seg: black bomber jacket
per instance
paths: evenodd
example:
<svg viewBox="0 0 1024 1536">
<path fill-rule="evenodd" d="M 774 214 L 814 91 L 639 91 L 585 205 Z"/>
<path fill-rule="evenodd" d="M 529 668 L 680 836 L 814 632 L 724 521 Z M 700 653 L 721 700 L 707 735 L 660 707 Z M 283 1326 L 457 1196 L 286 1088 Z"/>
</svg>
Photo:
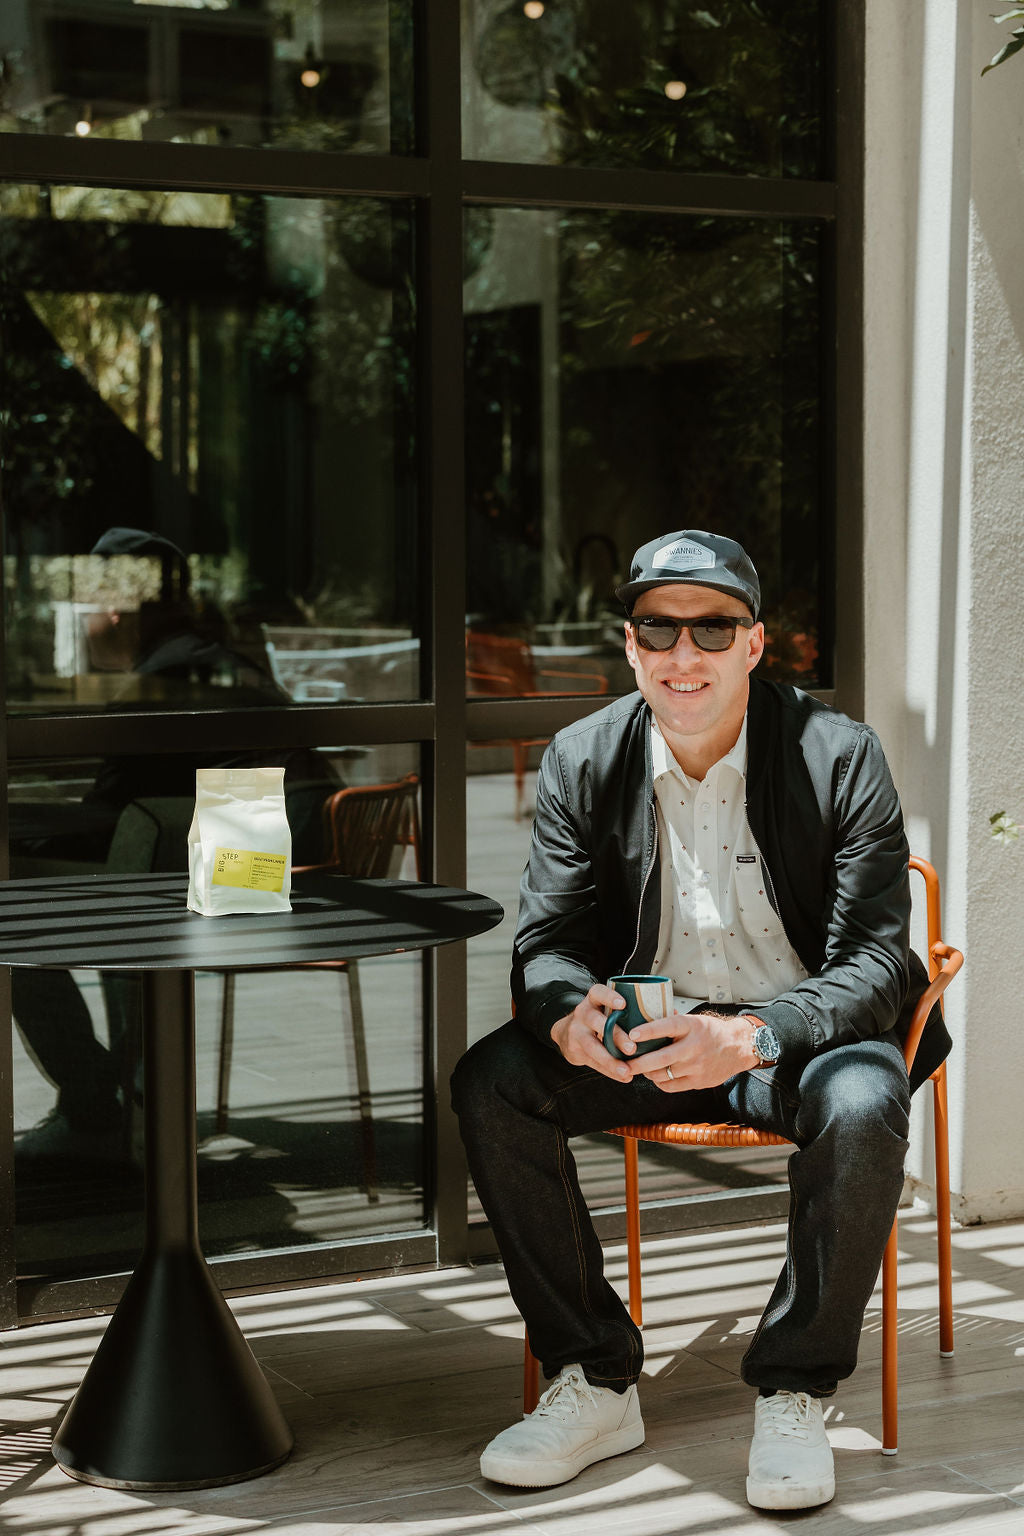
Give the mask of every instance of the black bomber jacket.
<svg viewBox="0 0 1024 1536">
<path fill-rule="evenodd" d="M 909 945 L 910 900 L 907 845 L 900 804 L 876 733 L 790 686 L 751 680 L 748 710 L 746 810 L 770 896 L 791 944 L 809 975 L 783 994 L 751 1009 L 775 1030 L 785 1066 L 848 1042 L 893 1033 L 901 1044 L 928 975 Z M 536 816 L 529 860 L 522 881 L 511 981 L 517 1020 L 550 1045 L 550 1026 L 573 1009 L 597 979 L 652 969 L 659 937 L 661 892 L 648 705 L 636 692 L 558 733 L 545 753 L 538 775 Z M 949 1052 L 950 1039 L 937 1006 L 928 1020 L 911 1073 L 912 1086 L 921 1084 Z"/>
</svg>

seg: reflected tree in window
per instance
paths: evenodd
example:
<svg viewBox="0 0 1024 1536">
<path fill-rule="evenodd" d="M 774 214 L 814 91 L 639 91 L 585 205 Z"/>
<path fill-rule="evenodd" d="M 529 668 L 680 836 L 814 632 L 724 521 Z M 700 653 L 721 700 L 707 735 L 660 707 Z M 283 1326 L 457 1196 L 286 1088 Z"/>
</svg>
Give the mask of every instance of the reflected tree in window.
<svg viewBox="0 0 1024 1536">
<path fill-rule="evenodd" d="M 552 0 L 525 6 L 520 0 L 477 0 L 472 17 L 467 129 L 475 153 L 498 159 L 542 159 L 577 165 L 630 166 L 736 174 L 812 176 L 820 175 L 821 7 L 819 0 L 724 0 L 712 6 L 688 0 L 640 0 L 627 7 L 605 0 Z"/>
<path fill-rule="evenodd" d="M 511 256 L 472 284 L 467 322 L 467 398 L 470 616 L 472 625 L 558 643 L 621 649 L 621 606 L 613 595 L 635 547 L 669 527 L 705 527 L 734 534 L 748 546 L 760 568 L 773 637 L 767 669 L 816 683 L 819 587 L 823 572 L 819 356 L 819 229 L 815 223 L 576 211 L 498 215 L 521 226 L 495 240 L 495 252 L 514 252 L 520 275 L 516 303 L 509 305 Z"/>
<path fill-rule="evenodd" d="M 415 623 L 415 570 L 395 552 L 415 544 L 413 236 L 409 205 L 242 196 L 16 188 L 3 191 L 6 216 L 0 229 L 0 313 L 4 334 L 3 482 L 7 520 L 9 663 L 29 694 L 33 676 L 54 674 L 55 604 L 88 601 L 74 586 L 82 573 L 66 557 L 84 558 L 111 525 L 150 527 L 172 539 L 194 564 L 197 585 L 223 610 L 241 646 L 262 657 L 264 625 L 384 628 L 410 637 Z"/>
</svg>

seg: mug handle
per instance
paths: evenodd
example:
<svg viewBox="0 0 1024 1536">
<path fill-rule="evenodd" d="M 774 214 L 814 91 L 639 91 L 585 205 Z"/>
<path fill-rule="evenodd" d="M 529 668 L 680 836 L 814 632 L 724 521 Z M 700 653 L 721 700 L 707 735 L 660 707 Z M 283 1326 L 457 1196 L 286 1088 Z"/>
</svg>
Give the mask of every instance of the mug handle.
<svg viewBox="0 0 1024 1536">
<path fill-rule="evenodd" d="M 627 1060 L 626 1056 L 622 1053 L 615 1042 L 613 1034 L 614 1027 L 622 1010 L 612 1010 L 607 1017 L 603 1035 L 603 1042 L 606 1050 L 617 1060 Z"/>
</svg>

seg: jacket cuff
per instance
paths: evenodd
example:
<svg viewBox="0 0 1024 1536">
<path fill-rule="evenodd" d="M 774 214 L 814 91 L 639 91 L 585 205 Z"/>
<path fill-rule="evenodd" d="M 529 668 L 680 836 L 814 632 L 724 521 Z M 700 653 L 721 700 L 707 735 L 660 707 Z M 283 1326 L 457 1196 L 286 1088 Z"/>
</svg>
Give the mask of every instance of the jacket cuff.
<svg viewBox="0 0 1024 1536">
<path fill-rule="evenodd" d="M 773 1029 L 781 1048 L 781 1059 L 809 1059 L 817 1048 L 811 1023 L 798 1007 L 783 1000 L 761 1004 L 754 1004 L 748 1009 L 742 1010 L 760 1019 Z"/>
<path fill-rule="evenodd" d="M 550 1035 L 551 1028 L 557 1021 L 571 1013 L 587 995 L 587 990 L 566 984 L 556 990 L 547 991 L 544 1001 L 533 1011 L 528 1026 L 541 1042 L 557 1050 Z"/>
</svg>

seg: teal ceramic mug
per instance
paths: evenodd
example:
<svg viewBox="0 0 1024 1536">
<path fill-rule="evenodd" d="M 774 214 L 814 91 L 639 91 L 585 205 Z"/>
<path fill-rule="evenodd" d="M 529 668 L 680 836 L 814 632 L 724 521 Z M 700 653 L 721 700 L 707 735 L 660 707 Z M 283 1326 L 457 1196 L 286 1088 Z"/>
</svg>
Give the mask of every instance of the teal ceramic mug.
<svg viewBox="0 0 1024 1536">
<path fill-rule="evenodd" d="M 613 1031 L 616 1024 L 629 1034 L 639 1024 L 671 1015 L 673 1011 L 673 996 L 671 978 L 659 975 L 624 975 L 610 977 L 607 984 L 626 999 L 626 1007 L 609 1012 L 604 1031 L 604 1045 L 610 1054 L 617 1059 L 627 1059 L 614 1042 Z M 636 1042 L 636 1055 L 648 1053 L 671 1043 L 671 1036 Z"/>
</svg>

